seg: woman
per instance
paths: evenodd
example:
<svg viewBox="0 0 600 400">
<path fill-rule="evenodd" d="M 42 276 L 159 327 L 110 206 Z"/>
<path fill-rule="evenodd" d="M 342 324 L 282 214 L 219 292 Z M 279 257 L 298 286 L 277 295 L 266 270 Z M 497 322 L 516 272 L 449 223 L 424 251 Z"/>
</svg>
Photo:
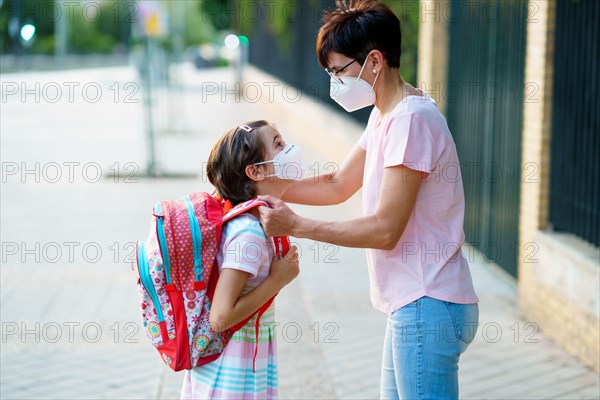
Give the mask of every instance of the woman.
<svg viewBox="0 0 600 400">
<path fill-rule="evenodd" d="M 366 129 L 357 144 L 336 172 L 306 179 L 291 186 L 280 200 L 269 196 L 261 197 L 273 205 L 273 209 L 260 207 L 261 221 L 268 236 L 285 234 L 344 246 L 367 248 L 371 301 L 375 308 L 389 315 L 384 343 L 381 379 L 381 397 L 409 399 L 458 399 L 458 360 L 475 335 L 478 321 L 478 300 L 473 287 L 468 264 L 461 251 L 463 242 L 464 196 L 457 152 L 446 122 L 432 99 L 402 80 L 399 73 L 401 41 L 399 20 L 388 7 L 373 0 L 360 0 L 339 4 L 336 10 L 326 14 L 317 39 L 318 60 L 331 77 L 331 97 L 349 112 L 374 104 Z M 282 201 L 312 205 L 342 204 L 362 187 L 364 217 L 348 221 L 334 222 L 315 221 L 297 215 Z"/>
</svg>

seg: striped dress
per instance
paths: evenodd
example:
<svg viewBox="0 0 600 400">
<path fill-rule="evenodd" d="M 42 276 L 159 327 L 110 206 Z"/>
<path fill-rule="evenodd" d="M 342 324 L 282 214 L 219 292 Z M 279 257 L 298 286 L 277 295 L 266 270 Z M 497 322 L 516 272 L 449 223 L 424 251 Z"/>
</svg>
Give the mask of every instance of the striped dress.
<svg viewBox="0 0 600 400">
<path fill-rule="evenodd" d="M 258 350 L 256 361 L 256 373 L 253 373 L 253 359 L 255 347 L 255 329 L 256 319 L 252 318 L 243 328 L 236 332 L 220 357 L 213 362 L 193 369 L 185 373 L 181 395 L 181 399 L 277 399 L 277 370 L 274 309 L 274 302 L 260 318 L 260 328 Z M 241 294 L 249 292 L 268 276 L 274 254 L 271 243 L 267 239 L 257 218 L 251 214 L 245 213 L 226 223 L 222 232 L 221 245 L 217 258 L 221 269 L 230 268 L 244 271 L 250 273 Z"/>
</svg>

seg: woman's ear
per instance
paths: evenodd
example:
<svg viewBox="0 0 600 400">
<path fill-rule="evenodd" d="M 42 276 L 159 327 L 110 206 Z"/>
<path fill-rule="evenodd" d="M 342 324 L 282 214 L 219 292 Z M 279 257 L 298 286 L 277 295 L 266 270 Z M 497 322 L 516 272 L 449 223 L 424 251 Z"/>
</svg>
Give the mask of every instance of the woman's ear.
<svg viewBox="0 0 600 400">
<path fill-rule="evenodd" d="M 264 173 L 260 170 L 263 169 L 255 165 L 249 165 L 245 167 L 245 172 L 247 176 L 247 177 L 254 181 L 258 182 L 264 180 L 265 178 Z"/>
<path fill-rule="evenodd" d="M 367 60 L 367 64 L 366 69 L 369 69 L 375 75 L 382 72 L 381 71 L 384 67 L 384 57 L 382 52 L 378 50 L 372 50 Z"/>
</svg>

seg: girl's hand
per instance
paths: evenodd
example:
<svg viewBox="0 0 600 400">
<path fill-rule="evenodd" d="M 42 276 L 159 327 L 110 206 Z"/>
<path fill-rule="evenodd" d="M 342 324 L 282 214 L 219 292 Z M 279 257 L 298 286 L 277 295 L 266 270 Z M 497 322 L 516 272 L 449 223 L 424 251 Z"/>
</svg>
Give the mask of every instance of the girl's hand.
<svg viewBox="0 0 600 400">
<path fill-rule="evenodd" d="M 246 283 L 249 273 L 244 271 L 226 268 L 222 270 L 217 283 L 209 316 L 209 321 L 213 330 L 219 332 L 229 328 L 238 323 L 257 310 L 268 300 L 278 293 L 281 289 L 292 281 L 299 273 L 299 265 L 297 247 L 291 246 L 285 257 L 272 262 L 269 276 L 256 287 L 244 295 L 240 295 Z"/>
<path fill-rule="evenodd" d="M 274 280 L 280 288 L 282 288 L 291 282 L 295 278 L 299 275 L 299 256 L 296 246 L 291 246 L 287 254 L 281 259 L 276 259 L 272 262 L 270 270 L 270 278 Z"/>
</svg>

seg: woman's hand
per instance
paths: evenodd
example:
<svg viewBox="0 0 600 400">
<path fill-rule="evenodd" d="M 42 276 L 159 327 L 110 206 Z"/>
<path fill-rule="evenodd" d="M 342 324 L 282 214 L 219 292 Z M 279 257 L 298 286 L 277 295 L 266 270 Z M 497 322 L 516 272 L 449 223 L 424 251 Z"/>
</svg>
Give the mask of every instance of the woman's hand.
<svg viewBox="0 0 600 400">
<path fill-rule="evenodd" d="M 287 254 L 282 259 L 276 259 L 272 262 L 270 270 L 270 277 L 276 284 L 282 288 L 291 282 L 295 278 L 299 275 L 299 256 L 296 246 L 291 246 Z"/>
<path fill-rule="evenodd" d="M 299 218 L 284 202 L 277 198 L 267 195 L 262 195 L 257 198 L 271 204 L 272 208 L 262 206 L 258 207 L 260 214 L 260 218 L 261 224 L 266 235 L 270 237 L 275 236 L 280 236 L 293 235 L 293 230 L 295 227 Z"/>
</svg>

